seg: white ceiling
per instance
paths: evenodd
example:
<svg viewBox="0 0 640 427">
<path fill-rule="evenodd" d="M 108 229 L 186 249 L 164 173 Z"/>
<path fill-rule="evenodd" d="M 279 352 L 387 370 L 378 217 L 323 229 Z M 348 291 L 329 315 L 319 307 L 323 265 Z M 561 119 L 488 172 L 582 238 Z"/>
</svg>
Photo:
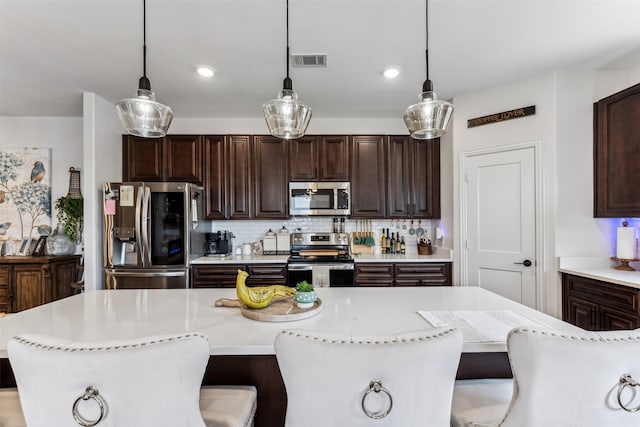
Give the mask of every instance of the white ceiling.
<svg viewBox="0 0 640 427">
<path fill-rule="evenodd" d="M 440 98 L 445 99 L 559 68 L 597 68 L 640 64 L 640 0 L 430 0 L 429 23 L 430 76 Z M 82 116 L 82 92 L 93 92 L 112 102 L 134 96 L 142 69 L 142 0 L 0 0 L 0 116 Z M 147 0 L 147 73 L 159 101 L 171 106 L 176 117 L 260 117 L 262 104 L 277 95 L 285 75 L 285 0 Z M 300 100 L 312 108 L 314 117 L 399 117 L 406 107 L 416 101 L 424 80 L 425 18 L 424 0 L 290 0 L 290 45 L 292 54 L 328 54 L 328 67 L 319 69 L 291 68 L 291 76 Z M 193 72 L 196 64 L 209 64 L 217 70 L 215 78 L 206 81 Z M 403 73 L 394 81 L 386 81 L 379 72 L 387 65 L 399 65 Z"/>
</svg>

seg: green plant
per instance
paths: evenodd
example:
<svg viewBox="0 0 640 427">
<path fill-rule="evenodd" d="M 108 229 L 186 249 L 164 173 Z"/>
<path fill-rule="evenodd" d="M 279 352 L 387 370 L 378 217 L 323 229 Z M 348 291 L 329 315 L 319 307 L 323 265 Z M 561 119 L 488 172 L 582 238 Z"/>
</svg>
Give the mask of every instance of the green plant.
<svg viewBox="0 0 640 427">
<path fill-rule="evenodd" d="M 313 285 L 309 283 L 306 281 L 302 281 L 298 283 L 297 282 L 296 291 L 299 292 L 310 292 L 314 290 Z"/>
<path fill-rule="evenodd" d="M 64 224 L 64 228 L 65 232 L 74 243 L 79 243 L 81 239 L 83 226 L 83 199 L 79 199 L 63 196 L 55 200 L 55 208 L 57 212 L 57 220 Z"/>
</svg>

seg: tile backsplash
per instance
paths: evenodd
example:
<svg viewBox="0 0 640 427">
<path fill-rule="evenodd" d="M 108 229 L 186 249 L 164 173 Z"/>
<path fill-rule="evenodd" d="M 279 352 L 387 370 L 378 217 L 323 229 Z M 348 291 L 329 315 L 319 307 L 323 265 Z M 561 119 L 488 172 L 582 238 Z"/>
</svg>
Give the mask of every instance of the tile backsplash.
<svg viewBox="0 0 640 427">
<path fill-rule="evenodd" d="M 286 220 L 223 220 L 211 222 L 211 231 L 225 230 L 232 231 L 235 237 L 233 241 L 234 248 L 241 247 L 243 243 L 260 241 L 269 229 L 277 233 L 284 225 L 290 233 L 299 229 L 303 232 L 329 232 L 333 230 L 333 217 L 307 216 L 303 217 L 292 217 Z M 410 235 L 411 220 L 370 219 L 369 221 L 376 241 L 376 245 L 380 244 L 381 231 L 388 228 L 390 233 L 400 233 L 400 236 L 404 236 L 408 253 L 416 253 L 416 234 Z M 413 228 L 423 227 L 425 235 L 433 241 L 434 229 L 438 222 L 437 220 L 413 220 Z M 345 221 L 345 231 L 349 233 L 357 231 L 357 227 L 362 227 L 363 220 L 347 219 Z M 438 242 L 433 243 L 437 246 Z"/>
</svg>

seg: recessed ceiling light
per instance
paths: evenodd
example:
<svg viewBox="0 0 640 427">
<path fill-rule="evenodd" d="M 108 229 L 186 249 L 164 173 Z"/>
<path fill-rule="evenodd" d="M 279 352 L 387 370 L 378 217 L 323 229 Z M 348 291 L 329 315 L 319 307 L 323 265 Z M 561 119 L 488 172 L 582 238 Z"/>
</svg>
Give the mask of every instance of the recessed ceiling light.
<svg viewBox="0 0 640 427">
<path fill-rule="evenodd" d="M 206 66 L 197 66 L 196 70 L 198 74 L 204 77 L 212 77 L 214 74 L 214 69 L 210 67 Z"/>
<path fill-rule="evenodd" d="M 388 67 L 382 71 L 382 75 L 387 78 L 390 79 L 396 78 L 400 73 L 400 69 L 396 67 Z"/>
</svg>

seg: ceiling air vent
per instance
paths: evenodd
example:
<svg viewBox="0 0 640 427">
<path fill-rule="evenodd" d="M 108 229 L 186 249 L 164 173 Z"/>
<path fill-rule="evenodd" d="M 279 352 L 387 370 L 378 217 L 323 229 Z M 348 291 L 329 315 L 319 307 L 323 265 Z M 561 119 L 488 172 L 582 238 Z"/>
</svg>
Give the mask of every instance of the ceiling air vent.
<svg viewBox="0 0 640 427">
<path fill-rule="evenodd" d="M 325 68 L 327 65 L 327 54 L 311 54 L 297 55 L 293 54 L 295 55 L 291 55 L 293 67 L 314 67 L 318 68 L 320 67 Z"/>
</svg>

